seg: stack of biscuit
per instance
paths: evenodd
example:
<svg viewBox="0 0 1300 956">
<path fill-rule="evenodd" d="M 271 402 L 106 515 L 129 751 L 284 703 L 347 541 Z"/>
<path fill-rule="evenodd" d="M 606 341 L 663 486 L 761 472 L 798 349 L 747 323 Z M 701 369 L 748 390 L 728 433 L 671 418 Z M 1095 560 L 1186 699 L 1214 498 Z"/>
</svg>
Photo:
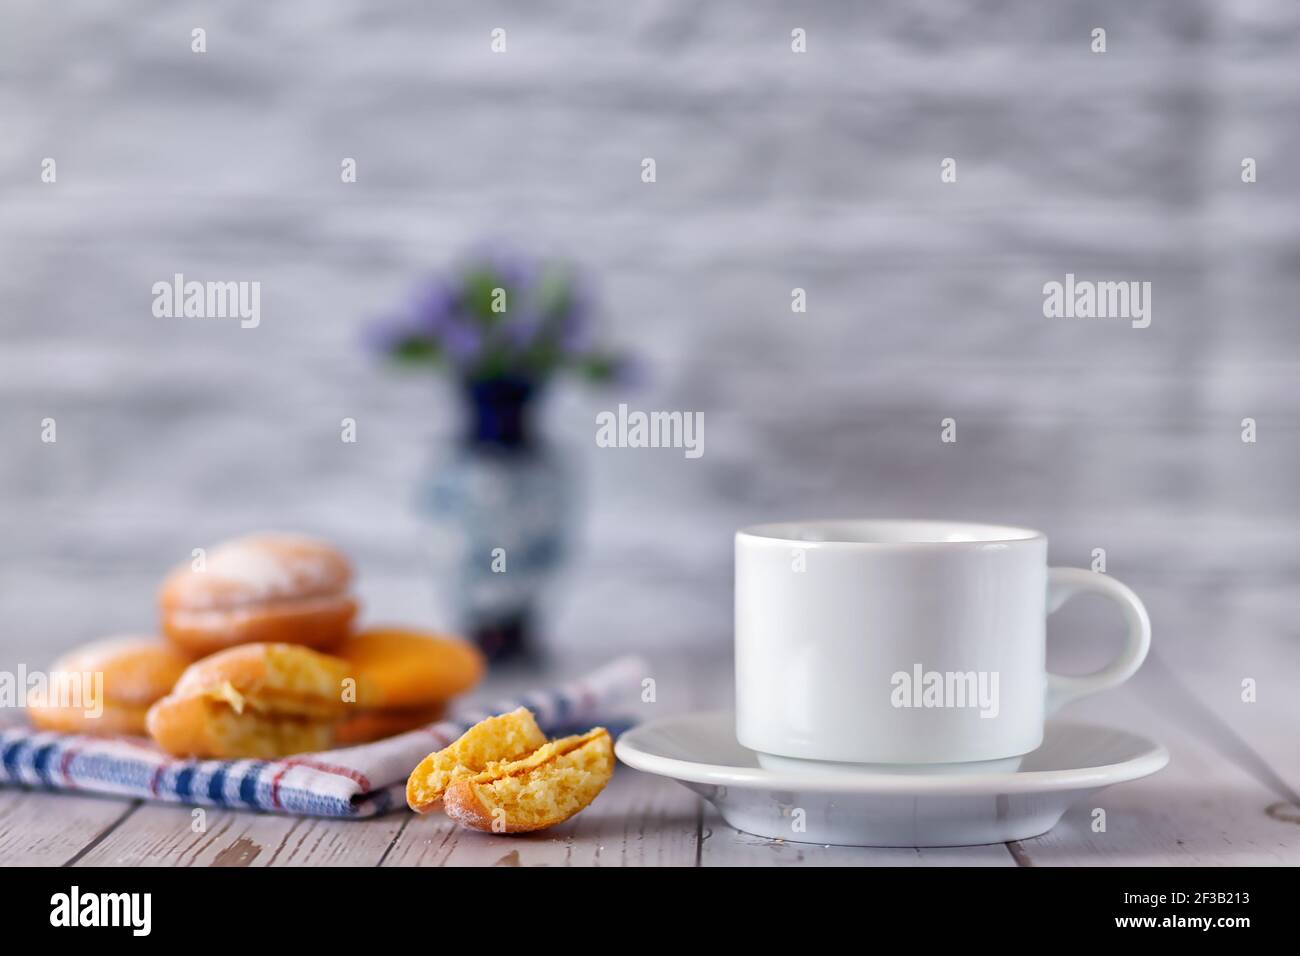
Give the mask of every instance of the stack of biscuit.
<svg viewBox="0 0 1300 956">
<path fill-rule="evenodd" d="M 162 749 L 176 756 L 267 759 L 375 740 L 437 720 L 449 700 L 479 682 L 485 669 L 481 654 L 460 640 L 410 629 L 353 630 L 358 605 L 351 593 L 352 569 L 343 554 L 324 542 L 299 535 L 264 533 L 228 542 L 168 574 L 159 595 L 162 638 L 120 638 L 93 643 L 63 656 L 53 667 L 54 672 L 103 674 L 101 706 L 93 710 L 46 701 L 28 708 L 31 721 L 40 729 L 93 734 L 149 734 Z"/>
</svg>

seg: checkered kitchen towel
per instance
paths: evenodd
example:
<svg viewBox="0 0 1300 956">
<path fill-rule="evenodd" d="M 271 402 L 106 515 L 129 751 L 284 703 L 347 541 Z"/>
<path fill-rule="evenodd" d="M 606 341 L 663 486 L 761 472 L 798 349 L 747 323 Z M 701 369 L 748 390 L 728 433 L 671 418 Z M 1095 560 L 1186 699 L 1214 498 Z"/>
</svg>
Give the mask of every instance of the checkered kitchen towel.
<svg viewBox="0 0 1300 956">
<path fill-rule="evenodd" d="M 165 755 L 144 738 L 106 738 L 38 732 L 24 726 L 0 730 L 0 782 L 165 801 L 316 816 L 357 818 L 377 815 L 404 804 L 405 782 L 411 770 L 431 751 L 443 748 L 484 717 L 524 705 L 534 712 L 543 731 L 554 735 L 603 723 L 613 729 L 637 704 L 646 666 L 637 658 L 625 656 L 556 689 L 532 692 L 488 705 L 455 709 L 451 718 L 405 734 L 359 746 L 271 761 L 179 760 Z"/>
</svg>

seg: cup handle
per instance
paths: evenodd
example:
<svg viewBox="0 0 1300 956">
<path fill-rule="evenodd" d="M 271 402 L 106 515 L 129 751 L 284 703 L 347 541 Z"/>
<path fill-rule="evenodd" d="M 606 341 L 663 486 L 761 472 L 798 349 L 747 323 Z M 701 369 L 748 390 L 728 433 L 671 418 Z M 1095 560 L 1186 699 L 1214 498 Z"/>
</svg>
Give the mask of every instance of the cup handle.
<svg viewBox="0 0 1300 956">
<path fill-rule="evenodd" d="M 1117 686 L 1127 680 L 1139 669 L 1149 650 L 1151 633 L 1149 617 L 1143 603 L 1131 589 L 1104 573 L 1079 568 L 1049 567 L 1047 605 L 1047 614 L 1052 614 L 1074 595 L 1084 592 L 1094 592 L 1108 597 L 1120 605 L 1128 626 L 1126 646 L 1119 656 L 1107 666 L 1091 674 L 1080 676 L 1070 676 L 1047 673 L 1046 713 L 1052 714 L 1065 704 L 1086 695 Z"/>
</svg>

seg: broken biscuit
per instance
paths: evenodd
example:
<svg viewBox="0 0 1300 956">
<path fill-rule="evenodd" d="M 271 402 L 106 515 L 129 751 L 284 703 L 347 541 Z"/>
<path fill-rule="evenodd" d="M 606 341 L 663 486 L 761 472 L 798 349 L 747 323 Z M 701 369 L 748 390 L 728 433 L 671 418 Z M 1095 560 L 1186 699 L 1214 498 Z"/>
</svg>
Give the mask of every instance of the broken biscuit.
<svg viewBox="0 0 1300 956">
<path fill-rule="evenodd" d="M 523 706 L 514 711 L 485 719 L 472 727 L 452 744 L 442 750 L 429 754 L 410 774 L 407 785 L 407 803 L 416 812 L 425 813 L 440 806 L 445 791 L 453 780 L 470 777 L 484 771 L 491 762 L 516 760 L 546 744 L 546 738 L 538 726 L 532 713 Z"/>
<path fill-rule="evenodd" d="M 596 798 L 611 778 L 615 764 L 611 737 L 606 729 L 598 727 L 586 733 L 545 742 L 530 712 L 523 708 L 479 723 L 449 747 L 426 758 L 408 779 L 408 804 L 422 814 L 440 804 L 450 818 L 468 828 L 497 833 L 523 833 L 554 826 L 576 815 Z"/>
</svg>

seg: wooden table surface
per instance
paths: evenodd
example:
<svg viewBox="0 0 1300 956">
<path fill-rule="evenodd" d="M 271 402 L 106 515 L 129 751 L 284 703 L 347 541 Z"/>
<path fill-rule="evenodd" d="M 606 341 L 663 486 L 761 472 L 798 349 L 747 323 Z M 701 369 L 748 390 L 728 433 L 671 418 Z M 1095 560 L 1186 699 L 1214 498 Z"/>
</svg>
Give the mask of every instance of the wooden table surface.
<svg viewBox="0 0 1300 956">
<path fill-rule="evenodd" d="M 1120 726 L 1157 738 L 1171 750 L 1171 765 L 1152 777 L 1104 790 L 1085 806 L 1075 806 L 1054 830 L 1031 841 L 987 846 L 920 850 L 822 847 L 759 838 L 732 830 L 704 801 L 676 783 L 620 767 L 608 789 L 592 806 L 568 823 L 540 835 L 513 837 L 464 832 L 439 814 L 421 818 L 402 809 L 376 819 L 343 822 L 208 808 L 206 832 L 193 833 L 189 807 L 13 789 L 0 790 L 0 860 L 2 864 L 236 866 L 356 865 L 360 866 L 711 865 L 1147 865 L 1300 864 L 1300 752 L 1295 731 L 1300 723 L 1300 656 L 1294 628 L 1294 595 L 1284 589 L 1219 592 L 1205 587 L 1195 592 L 1157 590 L 1148 598 L 1155 622 L 1155 651 L 1135 680 L 1118 690 L 1076 703 L 1064 713 L 1069 718 Z M 659 692 L 646 717 L 730 703 L 730 661 L 676 656 L 649 662 Z M 1049 661 L 1064 670 L 1095 662 L 1104 649 L 1061 654 L 1059 646 L 1084 648 L 1073 636 L 1053 637 Z M 1090 824 L 1093 805 L 1107 809 L 1107 832 L 1093 833 Z M 1244 680 L 1255 681 L 1255 702 L 1241 699 Z M 1101 625 L 1077 620 L 1065 631 L 1090 631 Z"/>
</svg>

